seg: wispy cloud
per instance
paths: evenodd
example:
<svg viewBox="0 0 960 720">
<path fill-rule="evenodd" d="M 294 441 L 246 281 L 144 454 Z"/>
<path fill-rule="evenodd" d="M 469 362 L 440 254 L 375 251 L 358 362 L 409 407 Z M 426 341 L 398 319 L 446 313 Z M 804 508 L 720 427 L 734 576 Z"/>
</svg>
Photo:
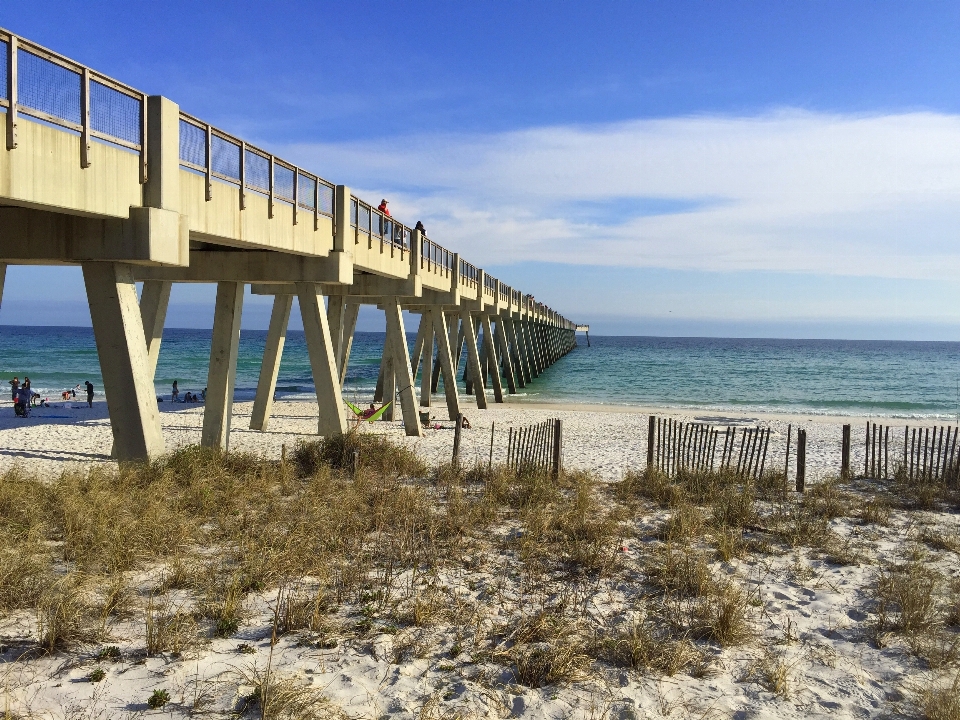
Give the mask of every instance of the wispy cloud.
<svg viewBox="0 0 960 720">
<path fill-rule="evenodd" d="M 786 110 L 753 117 L 681 117 L 594 126 L 545 127 L 491 135 L 424 135 L 348 144 L 301 144 L 285 148 L 285 153 L 331 178 L 349 183 L 358 194 L 371 200 L 389 196 L 400 218 L 425 221 L 431 236 L 483 264 L 536 260 L 584 264 L 707 270 L 770 270 L 912 278 L 954 278 L 960 269 L 960 117 L 926 112 L 879 115 L 832 115 Z"/>
</svg>

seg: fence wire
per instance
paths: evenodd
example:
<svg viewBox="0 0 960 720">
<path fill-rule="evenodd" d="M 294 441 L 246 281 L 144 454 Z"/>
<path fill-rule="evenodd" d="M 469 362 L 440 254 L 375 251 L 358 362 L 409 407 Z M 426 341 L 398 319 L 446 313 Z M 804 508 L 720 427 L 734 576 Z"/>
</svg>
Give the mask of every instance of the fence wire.
<svg viewBox="0 0 960 720">
<path fill-rule="evenodd" d="M 0 98 L 9 99 L 9 93 L 7 80 L 8 74 L 8 63 L 9 43 L 6 41 L 0 41 Z"/>
<path fill-rule="evenodd" d="M 140 135 L 141 131 L 142 105 L 141 101 L 96 81 L 90 80 L 90 125 L 92 130 L 138 145 L 141 141 Z"/>
<path fill-rule="evenodd" d="M 239 182 L 240 176 L 240 145 L 214 135 L 211 144 L 211 156 L 212 172 Z"/>
<path fill-rule="evenodd" d="M 81 120 L 80 104 L 81 75 L 38 56 L 21 48 L 18 52 L 18 70 L 17 87 L 19 104 L 75 124 L 80 124 Z"/>
<path fill-rule="evenodd" d="M 249 150 L 246 150 L 245 165 L 245 182 L 247 186 L 265 192 L 269 192 L 270 186 L 270 164 L 268 159 L 260 155 Z"/>
<path fill-rule="evenodd" d="M 361 205 L 359 207 L 357 225 L 360 230 L 369 233 L 370 229 L 370 209 Z"/>
<path fill-rule="evenodd" d="M 204 130 L 181 119 L 180 124 L 180 146 L 179 153 L 181 161 L 206 169 L 206 134 Z"/>
<path fill-rule="evenodd" d="M 314 210 L 316 185 L 316 181 L 312 178 L 300 175 L 298 189 L 299 196 L 298 201 L 300 206 L 312 210 Z"/>
<path fill-rule="evenodd" d="M 274 164 L 274 195 L 279 198 L 293 202 L 294 198 L 294 171 L 284 165 Z"/>
<path fill-rule="evenodd" d="M 334 189 L 322 182 L 319 189 L 319 204 L 318 208 L 319 212 L 332 216 L 334 213 Z"/>
</svg>

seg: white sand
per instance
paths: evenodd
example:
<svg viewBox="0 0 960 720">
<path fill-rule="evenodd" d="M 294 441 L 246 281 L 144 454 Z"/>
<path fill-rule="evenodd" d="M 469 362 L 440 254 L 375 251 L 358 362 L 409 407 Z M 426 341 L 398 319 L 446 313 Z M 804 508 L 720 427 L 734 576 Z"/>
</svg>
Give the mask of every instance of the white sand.
<svg viewBox="0 0 960 720">
<path fill-rule="evenodd" d="M 616 670 L 604 680 L 531 690 L 487 674 L 484 667 L 431 657 L 391 663 L 389 649 L 400 636 L 380 635 L 369 645 L 348 643 L 326 650 L 297 645 L 295 634 L 282 639 L 274 651 L 275 671 L 321 691 L 353 718 L 524 717 L 850 718 L 896 716 L 911 709 L 910 702 L 933 675 L 897 641 L 880 650 L 864 638 L 870 606 L 865 594 L 876 576 L 878 560 L 893 560 L 925 524 L 944 534 L 960 532 L 956 514 L 896 511 L 889 527 L 862 526 L 850 519 L 833 520 L 832 528 L 865 555 L 862 564 L 835 566 L 806 549 L 713 564 L 714 572 L 732 577 L 759 600 L 751 615 L 757 638 L 746 646 L 717 652 L 712 675 L 699 679 L 680 674 L 670 678 Z M 90 652 L 15 662 L 16 647 L 2 654 L 3 683 L 14 707 L 33 716 L 100 718 L 151 715 L 187 716 L 198 697 L 225 712 L 247 688 L 240 675 L 266 666 L 269 648 L 271 592 L 255 599 L 237 637 L 213 641 L 185 659 L 164 655 L 137 661 L 137 647 L 142 649 L 143 621 L 133 620 L 116 630 L 114 643 L 125 652 L 122 661 L 101 663 L 108 677 L 97 685 L 83 680 L 96 665 Z M 463 433 L 463 459 L 485 462 L 489 453 L 491 423 L 495 421 L 494 460 L 504 455 L 507 427 L 559 416 L 564 422 L 564 465 L 595 470 L 608 480 L 618 480 L 627 468 L 641 468 L 645 460 L 647 415 L 633 410 L 506 405 L 483 412 L 466 409 L 474 428 Z M 92 462 L 108 463 L 111 435 L 102 403 L 91 409 L 69 407 L 37 411 L 30 420 L 14 419 L 10 407 L 0 409 L 0 468 L 20 463 L 24 469 L 48 474 Z M 250 403 L 236 404 L 231 447 L 278 456 L 282 445 L 314 437 L 317 410 L 310 403 L 278 402 L 269 433 L 248 431 Z M 762 417 L 773 429 L 779 442 L 770 450 L 770 462 L 780 457 L 787 423 L 808 429 L 808 471 L 813 478 L 838 472 L 842 418 Z M 203 408 L 166 405 L 162 417 L 168 448 L 199 442 Z M 765 648 L 782 658 L 788 670 L 790 692 L 783 698 L 762 688 L 754 671 Z M 444 419 L 422 439 L 403 439 L 434 460 L 448 459 L 453 439 L 452 422 Z M 32 612 L 4 618 L 0 630 L 8 641 L 35 633 Z M 587 610 L 601 618 L 613 619 L 622 609 L 613 590 L 595 596 Z M 960 575 L 957 555 L 945 550 L 930 561 L 947 578 Z M 158 686 L 169 690 L 173 703 L 162 711 L 149 711 L 144 701 Z M 366 429 L 404 438 L 399 423 L 378 423 Z M 479 593 L 497 580 L 491 569 L 475 573 Z M 256 651 L 248 656 L 236 652 L 238 642 L 248 642 Z M 854 420 L 855 449 L 864 423 Z M 640 548 L 627 547 L 626 562 L 632 562 Z M 655 523 L 664 517 L 659 511 L 642 521 Z"/>
<path fill-rule="evenodd" d="M 852 464 L 856 469 L 863 461 L 864 418 L 776 414 L 718 415 L 709 412 L 685 413 L 665 409 L 586 405 L 551 405 L 522 403 L 492 404 L 484 411 L 478 411 L 470 398 L 462 403 L 473 428 L 462 434 L 461 461 L 466 462 L 489 460 L 492 427 L 494 423 L 494 462 L 505 459 L 509 426 L 517 427 L 559 417 L 563 422 L 563 461 L 566 468 L 592 469 L 607 480 L 618 481 L 625 470 L 645 465 L 648 413 L 685 421 L 696 420 L 721 425 L 731 422 L 739 426 L 768 425 L 772 430 L 767 466 L 783 463 L 788 425 L 792 426 L 791 479 L 795 465 L 796 429 L 803 426 L 807 431 L 807 481 L 840 473 L 841 424 L 853 423 Z M 108 462 L 112 439 L 105 402 L 95 402 L 92 410 L 82 402 L 56 403 L 53 407 L 34 409 L 29 419 L 15 418 L 9 402 L 0 404 L 0 471 L 18 462 L 30 471 L 53 476 L 68 467 L 94 462 Z M 314 403 L 299 401 L 277 401 L 267 433 L 249 430 L 252 402 L 235 403 L 231 435 L 231 448 L 279 458 L 281 446 L 315 438 L 317 409 Z M 440 424 L 440 429 L 427 429 L 423 438 L 406 438 L 401 422 L 364 424 L 364 431 L 384 433 L 413 446 L 433 463 L 451 458 L 454 424 L 448 418 L 444 407 L 431 408 L 432 424 Z M 162 402 L 161 417 L 168 450 L 199 442 L 204 407 Z M 892 420 L 891 447 L 900 442 L 904 421 Z"/>
</svg>

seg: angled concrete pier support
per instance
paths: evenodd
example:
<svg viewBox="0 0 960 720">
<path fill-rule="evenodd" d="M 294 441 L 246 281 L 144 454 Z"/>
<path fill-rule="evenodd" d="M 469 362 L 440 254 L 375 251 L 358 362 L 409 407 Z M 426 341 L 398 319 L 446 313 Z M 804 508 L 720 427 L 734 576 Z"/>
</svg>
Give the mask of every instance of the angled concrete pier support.
<svg viewBox="0 0 960 720">
<path fill-rule="evenodd" d="M 410 369 L 410 358 L 405 336 L 403 319 L 398 297 L 384 297 L 383 302 L 387 324 L 387 355 L 390 359 L 385 369 L 385 389 L 393 384 L 399 396 L 406 436 L 422 436 L 413 378 Z M 389 372 L 391 364 L 393 372 Z"/>
<path fill-rule="evenodd" d="M 310 363 L 318 401 L 318 435 L 328 437 L 344 433 L 346 429 L 336 356 L 331 339 L 327 316 L 319 286 L 314 283 L 297 282 L 296 287 Z"/>
<path fill-rule="evenodd" d="M 214 321 L 201 442 L 202 446 L 219 448 L 228 451 L 240 331 L 240 325 L 245 284 L 237 282 L 218 282 Z"/>
<path fill-rule="evenodd" d="M 516 382 L 521 389 L 526 387 L 526 380 L 522 362 L 522 357 L 519 351 L 518 342 L 515 327 L 515 321 L 511 318 L 506 318 L 502 320 L 508 341 L 509 356 L 514 372 Z"/>
<path fill-rule="evenodd" d="M 0 263 L 0 303 L 2 303 L 2 299 L 7 265 L 6 263 Z"/>
<path fill-rule="evenodd" d="M 481 379 L 483 375 L 478 350 L 476 329 L 473 322 L 471 312 L 464 308 L 461 312 L 461 320 L 463 335 L 466 341 L 467 361 L 466 369 L 472 382 L 472 390 L 476 400 L 478 409 L 486 409 L 487 405 L 486 397 Z"/>
<path fill-rule="evenodd" d="M 500 362 L 497 365 L 501 365 L 508 385 L 508 390 L 510 394 L 516 394 L 517 388 L 514 372 L 514 367 L 510 352 L 508 337 L 504 326 L 506 321 L 502 318 L 497 318 L 496 321 L 495 333 L 496 345 Z"/>
<path fill-rule="evenodd" d="M 293 299 L 293 295 L 275 295 L 274 302 L 260 372 L 250 424 L 252 430 L 267 431 L 272 410 L 278 374 L 282 356 Z"/>
<path fill-rule="evenodd" d="M 482 318 L 484 341 L 484 346 L 486 358 L 486 366 L 489 371 L 489 376 L 492 382 L 494 393 L 495 402 L 499 403 L 503 403 L 503 391 L 498 360 L 496 352 L 496 344 L 489 314 L 483 313 Z"/>
<path fill-rule="evenodd" d="M 431 407 L 431 387 L 433 372 L 434 346 L 434 322 L 431 311 L 426 311 L 421 314 L 422 354 L 421 393 L 420 405 L 427 408 Z M 417 371 L 414 367 L 414 377 Z"/>
<path fill-rule="evenodd" d="M 342 295 L 330 295 L 327 299 L 327 316 L 330 333 L 331 342 L 335 358 L 335 367 L 340 368 L 343 356 L 345 344 L 345 297 Z"/>
<path fill-rule="evenodd" d="M 164 324 L 172 286 L 172 282 L 166 281 L 144 280 L 140 301 L 140 313 L 145 336 L 150 382 L 153 383 L 161 345 Z"/>
<path fill-rule="evenodd" d="M 449 418 L 454 421 L 459 417 L 460 409 L 458 391 L 456 380 L 456 367 L 453 361 L 453 355 L 450 345 L 450 336 L 455 333 L 444 319 L 444 315 L 442 309 L 438 307 L 430 311 L 434 327 L 438 349 L 438 366 L 443 376 L 444 389 Z"/>
<path fill-rule="evenodd" d="M 83 273 L 114 439 L 114 455 L 121 461 L 153 459 L 165 450 L 156 398 L 149 370 L 146 343 L 132 268 L 122 264 L 89 262 L 82 264 Z"/>
<path fill-rule="evenodd" d="M 344 384 L 348 365 L 353 343 L 360 305 L 354 302 L 348 302 L 345 309 L 344 318 L 344 345 L 339 368 L 340 384 L 342 390 Z"/>
</svg>

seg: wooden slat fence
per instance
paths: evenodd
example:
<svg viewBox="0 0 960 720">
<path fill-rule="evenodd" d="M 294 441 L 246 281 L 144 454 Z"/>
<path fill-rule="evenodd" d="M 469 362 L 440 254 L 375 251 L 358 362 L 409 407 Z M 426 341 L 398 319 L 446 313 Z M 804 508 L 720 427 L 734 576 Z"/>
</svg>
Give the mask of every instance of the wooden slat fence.
<svg viewBox="0 0 960 720">
<path fill-rule="evenodd" d="M 764 470 L 771 432 L 770 428 L 744 428 L 738 436 L 736 427 L 719 428 L 703 423 L 686 423 L 668 418 L 650 416 L 648 431 L 648 464 L 669 475 L 674 475 L 681 470 L 699 472 L 734 468 L 737 476 L 759 479 Z"/>
<path fill-rule="evenodd" d="M 514 468 L 531 467 L 550 471 L 556 478 L 562 467 L 562 423 L 560 419 L 550 419 L 543 422 L 518 428 L 510 428 L 508 434 L 507 465 Z"/>
<path fill-rule="evenodd" d="M 923 480 L 941 482 L 956 485 L 958 480 L 958 462 L 960 458 L 957 453 L 958 435 L 960 429 L 949 426 L 937 426 L 920 428 L 905 426 L 903 464 L 910 480 Z"/>
</svg>

